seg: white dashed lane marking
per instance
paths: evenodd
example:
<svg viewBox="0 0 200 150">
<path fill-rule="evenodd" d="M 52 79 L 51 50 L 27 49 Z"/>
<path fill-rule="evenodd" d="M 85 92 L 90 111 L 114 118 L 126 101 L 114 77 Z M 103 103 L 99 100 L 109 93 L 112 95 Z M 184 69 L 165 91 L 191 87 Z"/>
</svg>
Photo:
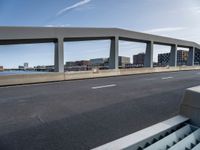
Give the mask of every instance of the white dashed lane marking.
<svg viewBox="0 0 200 150">
<path fill-rule="evenodd" d="M 163 77 L 162 80 L 166 80 L 171 79 L 174 77 Z"/>
<path fill-rule="evenodd" d="M 105 85 L 92 87 L 92 89 L 94 89 L 95 91 L 95 89 L 108 88 L 118 86 L 115 84 L 111 84 L 109 85 Z"/>
</svg>

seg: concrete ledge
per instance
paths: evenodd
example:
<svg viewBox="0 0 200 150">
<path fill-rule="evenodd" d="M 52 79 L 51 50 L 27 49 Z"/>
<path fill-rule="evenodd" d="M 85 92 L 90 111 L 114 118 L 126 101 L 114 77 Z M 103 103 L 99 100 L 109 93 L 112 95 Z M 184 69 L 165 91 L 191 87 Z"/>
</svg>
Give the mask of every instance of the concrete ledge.
<svg viewBox="0 0 200 150">
<path fill-rule="evenodd" d="M 138 68 L 128 69 L 110 70 L 100 70 L 96 72 L 91 71 L 75 72 L 71 72 L 65 73 L 65 80 L 78 79 L 92 78 L 105 77 L 113 76 L 128 75 L 142 74 L 155 73 L 166 72 L 183 71 L 196 70 L 200 70 L 200 66 L 192 66 L 194 67 L 188 66 L 184 66 L 180 67 L 165 67 L 147 68 Z"/>
<path fill-rule="evenodd" d="M 32 74 L 26 75 L 28 74 L 20 75 L 12 75 L 4 76 L 0 76 L 0 86 L 11 85 L 27 84 L 32 83 L 50 82 L 53 81 L 60 81 L 64 80 L 64 74 L 62 73 L 49 73 L 45 74 Z"/>
<path fill-rule="evenodd" d="M 0 86 L 13 85 L 24 84 L 33 83 L 37 83 L 55 81 L 69 80 L 80 79 L 86 79 L 104 77 L 108 77 L 124 75 L 146 74 L 149 73 L 169 72 L 178 71 L 196 70 L 200 70 L 200 66 L 184 66 L 180 67 L 170 67 L 142 68 L 125 69 L 111 70 L 104 70 L 90 71 L 76 72 L 56 73 L 36 74 L 32 74 L 16 75 L 0 76 Z"/>
<path fill-rule="evenodd" d="M 93 149 L 94 150 L 120 150 L 124 149 L 129 150 L 137 150 L 138 147 L 144 144 L 152 137 L 157 135 L 161 133 L 185 122 L 188 121 L 188 118 L 181 116 L 176 116 L 170 119 L 154 125 L 150 127 L 144 129 L 129 135 L 121 138 L 112 142 L 106 144 Z"/>
<path fill-rule="evenodd" d="M 196 126 L 200 127 L 200 86 L 196 86 L 198 87 L 195 87 L 187 89 L 184 95 L 183 101 L 182 101 L 180 109 L 180 114 L 190 118 L 191 119 L 191 123 L 195 125 Z"/>
</svg>

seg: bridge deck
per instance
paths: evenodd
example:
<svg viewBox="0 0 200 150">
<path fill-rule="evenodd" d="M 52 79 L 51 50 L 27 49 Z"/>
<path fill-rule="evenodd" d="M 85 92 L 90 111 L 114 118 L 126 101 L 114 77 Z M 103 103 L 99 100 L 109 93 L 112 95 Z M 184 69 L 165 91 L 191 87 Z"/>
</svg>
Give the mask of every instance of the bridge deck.
<svg viewBox="0 0 200 150">
<path fill-rule="evenodd" d="M 164 73 L 142 75 L 126 76 L 73 81 L 67 81 L 55 83 L 8 87 L 0 88 L 0 149 L 18 149 L 22 150 L 33 149 L 41 150 L 44 149 L 53 150 L 57 149 L 61 150 L 72 149 L 90 149 L 114 140 L 139 130 L 156 123 L 167 119 L 177 114 L 182 96 L 186 88 L 195 86 L 200 84 L 199 71 L 186 71 L 182 72 Z"/>
</svg>

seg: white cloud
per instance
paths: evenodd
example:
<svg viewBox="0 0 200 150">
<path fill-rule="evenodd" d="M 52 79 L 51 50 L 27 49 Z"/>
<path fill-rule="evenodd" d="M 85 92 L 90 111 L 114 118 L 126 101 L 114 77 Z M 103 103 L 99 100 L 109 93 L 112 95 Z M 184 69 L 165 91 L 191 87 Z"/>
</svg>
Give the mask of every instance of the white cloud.
<svg viewBox="0 0 200 150">
<path fill-rule="evenodd" d="M 61 10 L 57 12 L 56 16 L 59 16 L 70 10 L 77 8 L 86 4 L 92 1 L 90 0 L 83 0 L 70 6 L 65 7 L 67 8 L 61 9 Z"/>
<path fill-rule="evenodd" d="M 160 28 L 152 29 L 144 31 L 142 32 L 151 33 L 162 33 L 169 32 L 178 31 L 186 29 L 185 27 L 166 27 L 164 28 Z"/>
<path fill-rule="evenodd" d="M 45 27 L 69 27 L 71 25 L 69 24 L 57 25 L 47 24 L 49 25 L 45 25 Z"/>
<path fill-rule="evenodd" d="M 200 7 L 194 7 L 190 8 L 191 11 L 195 13 L 200 13 Z"/>
</svg>

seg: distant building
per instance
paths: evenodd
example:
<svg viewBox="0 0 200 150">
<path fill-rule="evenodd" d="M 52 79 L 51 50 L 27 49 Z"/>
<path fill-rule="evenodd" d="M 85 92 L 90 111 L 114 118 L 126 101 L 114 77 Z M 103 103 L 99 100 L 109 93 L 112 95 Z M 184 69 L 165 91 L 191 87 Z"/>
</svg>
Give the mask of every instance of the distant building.
<svg viewBox="0 0 200 150">
<path fill-rule="evenodd" d="M 187 65 L 188 57 L 188 53 L 189 55 L 188 51 L 182 50 L 178 50 L 177 53 L 177 65 L 179 66 L 183 65 Z"/>
<path fill-rule="evenodd" d="M 158 66 L 165 66 L 169 65 L 170 57 L 170 53 L 161 53 L 163 54 L 158 54 Z"/>
<path fill-rule="evenodd" d="M 48 65 L 50 66 L 46 66 L 46 71 L 50 72 L 54 72 L 55 70 L 55 66 L 53 65 Z"/>
<path fill-rule="evenodd" d="M 20 70 L 24 70 L 24 66 L 18 66 L 19 71 Z"/>
<path fill-rule="evenodd" d="M 36 66 L 35 65 L 34 70 L 39 71 L 52 72 L 54 72 L 55 67 L 53 66 L 55 65 L 51 65 L 47 66 Z"/>
<path fill-rule="evenodd" d="M 94 66 L 103 66 L 108 65 L 108 58 L 96 58 L 94 59 L 90 59 L 91 65 Z"/>
<path fill-rule="evenodd" d="M 87 66 L 91 65 L 90 61 L 86 60 L 80 60 L 82 61 L 77 61 L 75 62 L 77 66 Z"/>
<path fill-rule="evenodd" d="M 133 64 L 135 67 L 139 67 L 144 66 L 145 54 L 146 53 L 140 53 L 136 55 L 133 55 Z"/>
<path fill-rule="evenodd" d="M 125 68 L 126 66 L 126 64 L 130 64 L 130 58 L 128 57 L 122 56 L 118 56 L 119 62 L 119 67 L 121 68 Z"/>
<path fill-rule="evenodd" d="M 188 51 L 182 50 L 177 50 L 177 66 L 186 65 L 187 65 L 188 59 Z M 158 66 L 164 66 L 169 65 L 170 59 L 170 53 L 164 53 L 162 54 L 158 54 Z"/>
<path fill-rule="evenodd" d="M 29 68 L 29 67 L 28 63 L 24 63 L 23 66 L 18 66 L 18 69 L 21 70 L 25 70 Z"/>
<path fill-rule="evenodd" d="M 4 70 L 3 66 L 0 66 L 0 71 L 3 71 Z"/>
<path fill-rule="evenodd" d="M 93 59 L 90 59 L 91 64 L 92 68 L 97 68 L 101 70 L 105 69 L 109 69 L 109 59 L 107 58 L 97 58 Z"/>
<path fill-rule="evenodd" d="M 79 61 L 74 61 L 66 62 L 66 66 L 68 67 L 77 66 L 85 66 L 90 65 L 90 61 L 86 60 L 83 60 Z"/>
<path fill-rule="evenodd" d="M 65 66 L 68 67 L 76 66 L 76 62 L 74 61 L 68 61 L 70 62 L 66 62 Z"/>
<path fill-rule="evenodd" d="M 46 66 L 35 66 L 34 69 L 38 71 L 42 71 L 46 70 Z"/>
<path fill-rule="evenodd" d="M 66 62 L 65 67 L 65 71 L 84 71 L 91 70 L 91 62 L 87 60 L 82 60 L 80 61 L 74 61 Z"/>
<path fill-rule="evenodd" d="M 28 63 L 24 63 L 24 69 L 28 69 L 29 65 Z"/>
</svg>

